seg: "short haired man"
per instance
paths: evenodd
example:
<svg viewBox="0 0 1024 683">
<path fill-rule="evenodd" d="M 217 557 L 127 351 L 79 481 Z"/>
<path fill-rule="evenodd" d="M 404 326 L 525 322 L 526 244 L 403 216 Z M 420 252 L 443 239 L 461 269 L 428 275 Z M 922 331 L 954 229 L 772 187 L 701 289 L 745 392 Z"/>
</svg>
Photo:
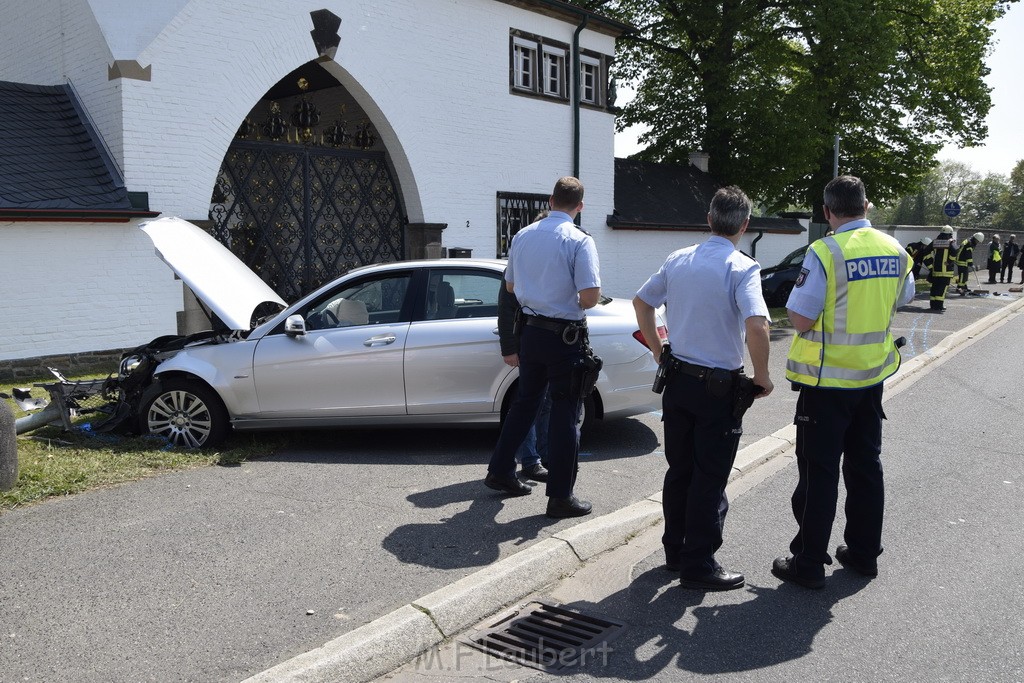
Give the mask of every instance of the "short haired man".
<svg viewBox="0 0 1024 683">
<path fill-rule="evenodd" d="M 1000 282 L 1013 283 L 1013 269 L 1015 264 L 1021 253 L 1021 249 L 1016 240 L 1016 235 L 1012 234 L 1008 236 L 1008 239 L 1003 251 L 1002 258 L 1002 264 L 1000 274 Z"/>
<path fill-rule="evenodd" d="M 636 294 L 633 303 L 641 332 L 659 361 L 667 364 L 672 374 L 663 391 L 663 415 L 667 469 L 663 489 L 664 530 L 663 539 L 668 569 L 680 571 L 682 587 L 704 590 L 728 590 L 744 586 L 744 575 L 726 571 L 714 557 L 723 541 L 723 527 L 728 505 L 725 490 L 738 447 L 742 416 L 736 417 L 733 391 L 740 385 L 744 337 L 754 366 L 754 382 L 766 397 L 773 389 L 768 370 L 769 340 L 769 312 L 762 295 L 759 264 L 735 248 L 750 222 L 751 202 L 738 187 L 720 188 L 712 200 L 707 220 L 713 234 L 705 243 L 674 251 Z M 655 311 L 657 307 L 664 305 L 672 356 L 662 360 Z"/>
<path fill-rule="evenodd" d="M 510 408 L 488 467 L 485 485 L 513 496 L 528 495 L 533 490 L 515 476 L 515 455 L 536 417 L 546 385 L 550 389 L 551 407 L 548 424 L 547 493 L 547 516 L 555 518 L 583 516 L 591 512 L 591 503 L 576 498 L 573 492 L 577 469 L 578 443 L 576 425 L 582 398 L 577 384 L 571 381 L 574 369 L 582 365 L 587 345 L 585 310 L 594 307 L 601 297 L 598 254 L 592 237 L 576 227 L 573 221 L 583 208 L 584 187 L 575 177 L 563 177 L 557 181 L 549 201 L 551 212 L 547 217 L 518 231 L 511 244 L 505 278 L 507 290 L 516 294 L 524 315 L 520 341 L 518 393 Z"/>
<path fill-rule="evenodd" d="M 790 555 L 775 559 L 771 570 L 778 578 L 814 589 L 825 586 L 824 566 L 833 562 L 827 549 L 836 510 L 841 462 L 847 492 L 844 543 L 836 549 L 836 560 L 862 575 L 875 576 L 880 552 L 884 497 L 881 451 L 883 381 L 897 371 L 901 360 L 889 327 L 898 306 L 908 304 L 916 294 L 909 255 L 895 239 L 875 229 L 865 217 L 868 203 L 863 182 L 854 176 L 839 176 L 827 184 L 824 193 L 824 214 L 836 235 L 812 242 L 805 257 L 803 272 L 787 303 L 789 317 L 798 334 L 794 337 L 786 364 L 786 377 L 799 388 L 795 419 L 797 430 L 796 451 L 799 479 L 790 503 L 799 528 L 790 545 Z"/>
</svg>

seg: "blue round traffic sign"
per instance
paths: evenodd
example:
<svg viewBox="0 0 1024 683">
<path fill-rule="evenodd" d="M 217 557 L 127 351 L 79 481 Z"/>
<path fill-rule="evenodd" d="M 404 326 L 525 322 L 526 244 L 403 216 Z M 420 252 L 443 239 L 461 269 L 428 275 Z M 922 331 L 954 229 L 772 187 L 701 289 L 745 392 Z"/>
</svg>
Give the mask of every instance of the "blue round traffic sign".
<svg viewBox="0 0 1024 683">
<path fill-rule="evenodd" d="M 959 214 L 961 210 L 961 206 L 955 201 L 949 201 L 944 206 L 944 211 L 945 215 L 951 218 L 955 217 Z"/>
</svg>

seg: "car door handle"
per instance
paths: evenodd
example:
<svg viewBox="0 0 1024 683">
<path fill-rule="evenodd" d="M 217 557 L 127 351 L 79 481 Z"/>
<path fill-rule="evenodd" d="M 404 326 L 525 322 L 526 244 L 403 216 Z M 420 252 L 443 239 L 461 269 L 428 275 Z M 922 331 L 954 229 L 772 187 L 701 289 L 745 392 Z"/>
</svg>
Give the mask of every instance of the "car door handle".
<svg viewBox="0 0 1024 683">
<path fill-rule="evenodd" d="M 379 335 L 368 339 L 363 342 L 364 346 L 370 347 L 388 345 L 396 341 L 397 337 L 393 335 Z"/>
<path fill-rule="evenodd" d="M 492 330 L 492 334 L 496 335 L 500 335 L 499 329 L 496 327 Z"/>
</svg>

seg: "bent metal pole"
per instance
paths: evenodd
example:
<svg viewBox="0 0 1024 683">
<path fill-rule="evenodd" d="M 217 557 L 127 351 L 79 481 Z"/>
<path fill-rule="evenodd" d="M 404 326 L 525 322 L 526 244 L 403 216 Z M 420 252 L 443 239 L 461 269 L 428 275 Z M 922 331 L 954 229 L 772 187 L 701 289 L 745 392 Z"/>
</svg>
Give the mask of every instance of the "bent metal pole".
<svg viewBox="0 0 1024 683">
<path fill-rule="evenodd" d="M 14 413 L 5 400 L 0 399 L 0 491 L 5 491 L 14 487 L 18 478 L 18 459 Z"/>
</svg>

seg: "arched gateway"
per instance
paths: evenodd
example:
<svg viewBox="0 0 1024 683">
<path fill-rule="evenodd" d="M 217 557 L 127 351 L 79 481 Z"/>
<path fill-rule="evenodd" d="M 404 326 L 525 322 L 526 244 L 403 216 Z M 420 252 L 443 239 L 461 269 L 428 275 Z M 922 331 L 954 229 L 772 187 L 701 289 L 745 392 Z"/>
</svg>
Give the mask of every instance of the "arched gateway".
<svg viewBox="0 0 1024 683">
<path fill-rule="evenodd" d="M 366 264 L 396 261 L 404 258 L 406 215 L 387 153 L 365 113 L 337 80 L 316 62 L 309 62 L 285 77 L 266 94 L 243 121 L 221 165 L 211 201 L 210 215 L 214 235 L 287 301 L 293 301 L 355 267 Z"/>
</svg>

